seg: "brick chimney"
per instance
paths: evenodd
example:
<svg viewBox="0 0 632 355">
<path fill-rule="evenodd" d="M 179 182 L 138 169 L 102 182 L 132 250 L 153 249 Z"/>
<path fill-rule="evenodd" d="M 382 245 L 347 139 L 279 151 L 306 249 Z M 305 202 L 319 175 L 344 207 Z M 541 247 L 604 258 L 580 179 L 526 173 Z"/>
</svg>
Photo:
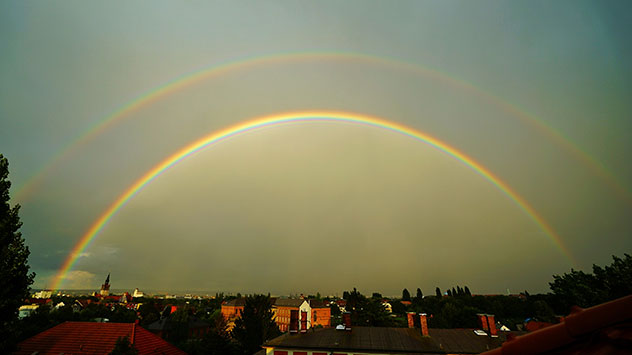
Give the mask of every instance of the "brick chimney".
<svg viewBox="0 0 632 355">
<path fill-rule="evenodd" d="M 428 331 L 428 319 L 426 313 L 419 313 L 419 324 L 421 327 L 421 335 L 425 336 L 425 337 L 429 336 Z"/>
<path fill-rule="evenodd" d="M 493 315 L 487 315 L 487 320 L 489 327 L 489 331 L 491 336 L 497 336 L 497 331 L 495 321 L 495 316 Z"/>
<path fill-rule="evenodd" d="M 477 314 L 481 327 L 484 331 L 488 331 L 489 335 L 492 336 L 497 336 L 497 331 L 495 321 L 495 317 L 494 315 L 486 314 Z"/>
<path fill-rule="evenodd" d="M 301 323 L 300 332 L 302 333 L 306 333 L 307 331 L 308 326 L 307 323 L 308 323 L 307 316 L 307 312 L 305 311 L 301 311 Z"/>
<path fill-rule="evenodd" d="M 487 322 L 487 318 L 486 314 L 477 314 L 478 320 L 479 318 L 479 323 L 481 327 L 481 329 L 487 331 L 489 328 Z"/>
<path fill-rule="evenodd" d="M 411 328 L 415 328 L 414 321 L 414 317 L 415 313 L 413 312 L 407 312 L 408 327 Z"/>
<path fill-rule="evenodd" d="M 425 313 L 420 313 L 419 315 L 420 319 L 420 323 L 422 335 L 425 336 L 429 336 L 427 321 L 427 314 Z"/>
<path fill-rule="evenodd" d="M 345 325 L 345 329 L 346 331 L 350 331 L 351 329 L 351 315 L 349 312 L 345 312 L 342 316 L 344 325 Z"/>
<path fill-rule="evenodd" d="M 298 310 L 290 310 L 290 323 L 289 330 L 291 334 L 295 334 L 298 333 L 299 323 L 299 315 Z"/>
</svg>

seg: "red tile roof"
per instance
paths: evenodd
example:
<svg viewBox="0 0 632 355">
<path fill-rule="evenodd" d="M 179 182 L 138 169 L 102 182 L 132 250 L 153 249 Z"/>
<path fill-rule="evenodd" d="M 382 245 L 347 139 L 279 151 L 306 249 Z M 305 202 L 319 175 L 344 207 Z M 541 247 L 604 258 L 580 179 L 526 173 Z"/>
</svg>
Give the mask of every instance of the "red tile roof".
<svg viewBox="0 0 632 355">
<path fill-rule="evenodd" d="M 171 355 L 180 355 L 185 353 L 152 333 L 133 323 L 107 323 L 85 322 L 66 322 L 36 335 L 18 344 L 18 351 L 14 354 L 23 355 L 29 355 L 37 352 L 38 355 L 53 354 L 71 354 L 84 355 L 109 354 L 113 349 L 118 338 L 128 336 L 140 355 L 158 354 Z"/>
<path fill-rule="evenodd" d="M 485 353 L 487 355 L 516 354 L 531 354 L 549 352 L 561 354 L 629 354 L 632 341 L 632 295 L 585 309 L 577 308 L 566 318 L 562 322 L 507 341 L 501 347 Z"/>
</svg>

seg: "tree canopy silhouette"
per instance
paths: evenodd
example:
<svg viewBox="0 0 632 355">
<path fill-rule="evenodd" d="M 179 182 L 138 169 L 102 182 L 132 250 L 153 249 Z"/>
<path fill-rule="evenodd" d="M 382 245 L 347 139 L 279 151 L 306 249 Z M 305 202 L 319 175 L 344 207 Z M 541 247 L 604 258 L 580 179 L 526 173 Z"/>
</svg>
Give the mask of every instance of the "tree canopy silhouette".
<svg viewBox="0 0 632 355">
<path fill-rule="evenodd" d="M 16 341 L 16 323 L 18 319 L 18 310 L 24 299 L 29 296 L 30 286 L 33 282 L 34 273 L 29 273 L 28 258 L 30 253 L 19 230 L 22 224 L 19 217 L 19 204 L 11 207 L 9 203 L 10 198 L 9 191 L 11 184 L 8 178 L 8 160 L 0 153 L 0 348 L 10 352 L 14 348 Z"/>
</svg>

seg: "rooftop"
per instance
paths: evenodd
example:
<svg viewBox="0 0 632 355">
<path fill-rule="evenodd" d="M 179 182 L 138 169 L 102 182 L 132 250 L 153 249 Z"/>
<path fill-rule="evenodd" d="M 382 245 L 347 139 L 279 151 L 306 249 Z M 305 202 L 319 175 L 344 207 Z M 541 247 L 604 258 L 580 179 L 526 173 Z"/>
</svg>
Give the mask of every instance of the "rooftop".
<svg viewBox="0 0 632 355">
<path fill-rule="evenodd" d="M 65 322 L 25 340 L 18 344 L 18 350 L 13 354 L 24 355 L 36 354 L 41 355 L 48 354 L 52 355 L 65 354 L 109 354 L 113 349 L 118 338 L 128 336 L 131 342 L 138 351 L 138 355 L 151 354 L 180 355 L 185 353 L 152 333 L 133 323 L 107 323 L 85 322 Z"/>
<path fill-rule="evenodd" d="M 429 329 L 429 336 L 423 337 L 419 329 L 410 328 L 371 327 L 353 327 L 351 331 L 345 331 L 328 328 L 317 329 L 303 334 L 285 334 L 267 342 L 262 346 L 283 349 L 308 349 L 332 351 L 336 350 L 353 351 L 371 351 L 394 352 L 416 354 L 432 353 L 439 354 L 450 353 L 475 354 L 499 347 L 506 338 L 504 334 L 494 337 L 476 335 L 473 329 Z"/>
</svg>

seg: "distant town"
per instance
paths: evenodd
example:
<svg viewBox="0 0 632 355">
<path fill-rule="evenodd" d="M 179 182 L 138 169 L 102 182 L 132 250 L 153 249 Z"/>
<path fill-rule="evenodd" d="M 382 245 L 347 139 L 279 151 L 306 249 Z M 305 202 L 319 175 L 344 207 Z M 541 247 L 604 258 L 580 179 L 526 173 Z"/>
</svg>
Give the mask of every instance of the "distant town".
<svg viewBox="0 0 632 355">
<path fill-rule="evenodd" d="M 343 291 L 341 296 L 302 294 L 283 296 L 259 294 L 151 294 L 137 288 L 127 291 L 112 288 L 114 278 L 107 274 L 100 289 L 66 291 L 36 290 L 18 310 L 22 341 L 18 345 L 16 354 L 51 353 L 73 353 L 73 346 L 96 347 L 93 353 L 116 354 L 160 352 L 166 354 L 269 354 L 278 355 L 301 354 L 387 354 L 404 352 L 414 354 L 444 353 L 457 354 L 483 353 L 522 343 L 514 339 L 527 339 L 532 334 L 555 338 L 555 327 L 565 326 L 569 320 L 589 322 L 590 311 L 570 313 L 571 306 L 581 305 L 597 312 L 614 312 L 627 324 L 632 320 L 631 286 L 622 274 L 632 270 L 632 259 L 627 253 L 623 259 L 615 257 L 612 265 L 602 268 L 595 266 L 595 275 L 573 271 L 569 274 L 555 275 L 551 284 L 552 293 L 533 295 L 526 292 L 507 295 L 482 295 L 471 292 L 468 286 L 457 285 L 444 291 L 436 287 L 430 295 L 418 288 L 414 290 L 403 289 L 400 297 L 385 297 L 376 292 L 365 295 L 355 288 Z M 619 327 L 620 320 L 589 324 L 590 331 L 578 335 L 565 345 L 585 344 L 585 338 L 605 327 Z M 615 285 L 615 279 L 621 283 L 615 288 L 582 292 L 590 284 Z M 86 340 L 92 332 L 100 340 L 95 346 L 90 341 L 69 337 L 74 333 Z M 597 343 L 591 345 L 598 349 L 605 345 Z"/>
</svg>

